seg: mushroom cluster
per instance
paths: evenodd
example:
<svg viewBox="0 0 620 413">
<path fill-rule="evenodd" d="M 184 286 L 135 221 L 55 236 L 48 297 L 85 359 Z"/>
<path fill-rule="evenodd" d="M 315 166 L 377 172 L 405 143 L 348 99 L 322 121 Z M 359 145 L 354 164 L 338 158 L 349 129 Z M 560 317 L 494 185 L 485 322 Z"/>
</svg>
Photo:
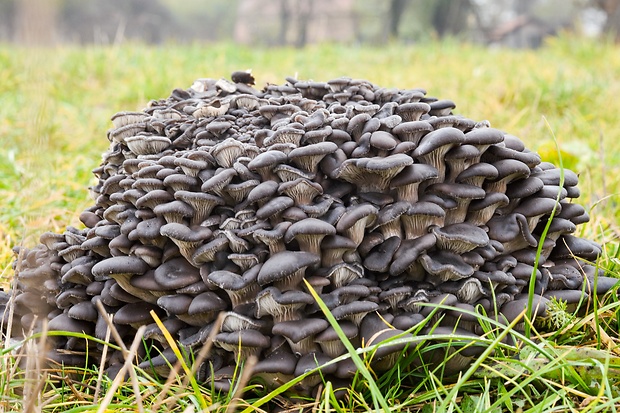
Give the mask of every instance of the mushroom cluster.
<svg viewBox="0 0 620 413">
<path fill-rule="evenodd" d="M 596 243 L 573 235 L 577 225 L 590 219 L 583 207 L 571 201 L 579 196 L 576 174 L 544 162 L 513 135 L 452 113 L 455 103 L 428 97 L 423 89 L 387 89 L 363 80 L 342 77 L 324 83 L 287 78 L 285 84 L 256 89 L 250 73 L 234 72 L 231 80 L 198 79 L 188 90 L 175 89 L 167 99 L 153 101 L 141 112 L 121 112 L 112 117 L 114 127 L 108 133 L 110 146 L 100 166 L 93 171 L 99 182 L 91 188 L 96 203 L 81 214 L 84 229 L 68 227 L 64 233 L 43 233 L 36 248 L 18 248 L 12 334 L 39 328 L 46 319 L 50 330 L 82 332 L 104 339 L 107 326 L 95 303 L 102 303 L 122 337 L 129 343 L 139 326 L 146 325 L 145 340 L 153 349 L 142 365 L 165 371 L 174 356 L 150 312 L 155 311 L 174 338 L 190 351 L 202 348 L 222 311 L 221 329 L 214 333 L 214 347 L 200 374 L 219 388 L 226 388 L 236 363 L 254 354 L 259 360 L 253 372 L 274 385 L 345 353 L 345 348 L 308 290 L 314 288 L 354 345 L 367 346 L 415 327 L 434 309 L 423 303 L 441 303 L 454 309 L 436 312 L 442 330 L 475 337 L 482 333 L 471 315 L 478 307 L 508 323 L 524 311 L 530 280 L 535 278 L 535 302 L 540 312 L 552 296 L 576 305 L 609 290 L 616 280 L 602 276 L 593 264 L 602 250 Z M 69 365 L 83 365 L 86 356 L 97 359 L 97 345 L 74 337 L 57 338 L 50 358 Z M 391 346 L 376 352 L 372 366 L 378 370 L 392 367 L 403 347 Z M 350 359 L 325 367 L 322 375 L 348 380 L 356 370 Z M 108 355 L 107 365 L 111 372 L 122 363 L 121 353 Z M 460 362 L 468 363 L 477 353 L 469 348 Z M 321 380 L 318 376 L 304 383 L 310 388 Z M 3 294 L 0 306 L 7 307 L 8 295 Z"/>
</svg>

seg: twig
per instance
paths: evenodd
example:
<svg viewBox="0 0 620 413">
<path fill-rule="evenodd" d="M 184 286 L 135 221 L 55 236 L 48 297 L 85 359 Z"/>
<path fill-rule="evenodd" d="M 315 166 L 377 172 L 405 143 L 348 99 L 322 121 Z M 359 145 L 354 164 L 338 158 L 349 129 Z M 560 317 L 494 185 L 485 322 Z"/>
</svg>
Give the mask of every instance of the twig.
<svg viewBox="0 0 620 413">
<path fill-rule="evenodd" d="M 124 375 L 128 372 L 133 370 L 132 365 L 133 359 L 136 355 L 138 348 L 141 343 L 146 327 L 143 325 L 137 330 L 136 335 L 126 356 L 125 361 L 107 392 L 105 398 L 96 413 L 104 413 L 106 410 L 118 388 L 124 379 Z M 143 407 L 139 403 L 138 408 L 143 412 Z M 139 399 L 137 393 L 136 395 L 136 403 Z"/>
<path fill-rule="evenodd" d="M 244 387 L 249 381 L 253 372 L 255 366 L 257 362 L 257 357 L 253 355 L 245 359 L 244 367 L 242 373 L 237 382 L 235 391 L 226 409 L 225 413 L 231 413 L 235 411 L 237 405 L 239 400 L 243 394 Z"/>
<path fill-rule="evenodd" d="M 104 368 L 107 356 L 108 347 L 111 331 L 109 325 L 106 330 L 104 348 L 103 346 L 102 354 L 101 363 L 100 363 L 96 387 L 93 398 L 93 402 L 95 405 L 98 401 L 100 391 L 103 377 Z M 113 314 L 109 314 L 110 322 L 113 322 Z M 105 315 L 106 317 L 109 315 Z"/>
<path fill-rule="evenodd" d="M 118 331 L 112 322 L 111 317 L 107 313 L 101 301 L 97 301 L 96 305 L 100 313 L 104 319 L 112 335 L 119 345 L 127 363 L 128 358 L 130 355 Z M 135 394 L 137 408 L 140 413 L 144 412 L 139 384 L 135 370 L 133 368 L 128 371 L 132 382 L 132 386 Z M 135 335 L 134 344 L 138 337 L 142 338 L 143 332 L 142 335 Z M 135 354 L 130 357 L 135 357 Z"/>
</svg>

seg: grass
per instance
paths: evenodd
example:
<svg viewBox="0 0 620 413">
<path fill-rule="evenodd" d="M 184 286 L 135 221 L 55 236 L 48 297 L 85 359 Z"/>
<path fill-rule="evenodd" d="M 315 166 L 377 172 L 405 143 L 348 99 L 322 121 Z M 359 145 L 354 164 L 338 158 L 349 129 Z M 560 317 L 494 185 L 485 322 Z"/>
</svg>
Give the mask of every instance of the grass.
<svg viewBox="0 0 620 413">
<path fill-rule="evenodd" d="M 108 118 L 117 111 L 140 109 L 151 99 L 167 96 L 174 87 L 188 87 L 196 77 L 223 77 L 235 70 L 251 68 L 259 83 L 282 83 L 285 76 L 325 80 L 343 75 L 365 78 L 385 87 L 424 87 L 430 95 L 455 100 L 458 112 L 475 120 L 488 119 L 492 125 L 513 133 L 548 160 L 580 173 L 581 202 L 591 214 L 591 222 L 580 227 L 578 235 L 596 240 L 605 246 L 599 265 L 612 276 L 618 276 L 620 262 L 618 193 L 620 189 L 620 131 L 617 118 L 620 108 L 620 54 L 616 45 L 563 36 L 536 51 L 492 50 L 451 42 L 372 48 L 338 45 L 315 46 L 304 49 L 250 49 L 229 44 L 147 47 L 135 44 L 121 46 L 30 50 L 4 45 L 0 50 L 0 283 L 6 287 L 11 279 L 12 248 L 19 244 L 33 247 L 42 231 L 63 231 L 66 225 L 79 226 L 78 214 L 92 203 L 85 188 L 93 182 L 91 173 L 107 146 L 105 131 L 112 126 Z M 457 332 L 429 340 L 436 320 L 430 317 L 414 333 L 392 338 L 391 345 L 408 344 L 400 363 L 381 375 L 369 369 L 368 358 L 376 348 L 350 349 L 347 356 L 355 360 L 359 372 L 343 400 L 334 397 L 343 391 L 341 383 L 326 382 L 318 396 L 299 401 L 318 411 L 439 411 L 472 412 L 615 411 L 620 408 L 620 352 L 617 348 L 620 325 L 619 299 L 614 293 L 597 303 L 597 311 L 582 315 L 571 314 L 559 302 L 549 319 L 528 325 L 529 336 L 502 328 L 491 316 L 479 315 L 485 334 L 480 343 L 488 348 L 457 380 L 442 380 L 441 366 L 415 364 L 419 354 L 433 352 L 441 360 L 452 358 L 465 341 Z M 199 411 L 206 407 L 213 411 L 271 411 L 276 405 L 292 407 L 281 394 L 285 388 L 267 392 L 259 383 L 243 381 L 223 395 L 202 386 L 187 384 L 181 367 L 165 381 L 128 363 L 127 370 L 137 372 L 132 380 L 116 384 L 104 375 L 98 382 L 98 369 L 53 371 L 45 381 L 39 356 L 45 341 L 35 337 L 18 347 L 6 345 L 0 354 L 0 411 L 102 411 L 118 411 Z M 317 372 L 309 372 L 286 385 L 292 387 Z M 119 389 L 104 400 L 107 391 L 117 384 Z M 242 365 L 235 376 L 243 378 Z"/>
</svg>

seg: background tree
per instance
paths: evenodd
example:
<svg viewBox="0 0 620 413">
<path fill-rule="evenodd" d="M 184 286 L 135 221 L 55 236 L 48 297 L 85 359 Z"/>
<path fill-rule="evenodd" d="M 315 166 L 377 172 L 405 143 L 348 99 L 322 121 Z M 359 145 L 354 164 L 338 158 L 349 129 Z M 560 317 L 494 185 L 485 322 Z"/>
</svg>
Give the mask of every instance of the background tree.
<svg viewBox="0 0 620 413">
<path fill-rule="evenodd" d="M 406 7 L 411 3 L 410 0 L 390 0 L 389 14 L 388 19 L 389 34 L 391 38 L 395 39 L 399 37 L 399 28 L 402 17 Z"/>
<path fill-rule="evenodd" d="M 432 15 L 432 24 L 439 38 L 447 36 L 457 36 L 462 33 L 467 29 L 468 21 L 468 17 L 471 13 L 474 7 L 470 0 L 436 0 Z"/>
<path fill-rule="evenodd" d="M 58 4 L 58 0 L 48 0 L 44 1 L 36 0 L 19 0 L 14 5 L 14 14 L 15 22 L 13 26 L 15 32 L 15 36 L 14 40 L 25 45 L 42 46 L 48 46 L 54 44 L 57 39 L 57 26 Z"/>
<path fill-rule="evenodd" d="M 603 28 L 603 32 L 606 33 L 615 39 L 616 43 L 620 41 L 620 0 L 594 0 L 594 6 L 603 11 L 605 15 L 605 22 Z"/>
</svg>

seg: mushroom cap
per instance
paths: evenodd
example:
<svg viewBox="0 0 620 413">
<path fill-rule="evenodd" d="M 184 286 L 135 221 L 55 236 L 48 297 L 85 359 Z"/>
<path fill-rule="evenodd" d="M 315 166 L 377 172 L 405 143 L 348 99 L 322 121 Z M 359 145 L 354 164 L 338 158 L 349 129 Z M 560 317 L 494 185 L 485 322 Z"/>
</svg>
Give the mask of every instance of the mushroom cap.
<svg viewBox="0 0 620 413">
<path fill-rule="evenodd" d="M 300 320 L 284 321 L 274 324 L 272 331 L 273 334 L 281 335 L 287 337 L 294 343 L 298 343 L 305 338 L 323 331 L 330 325 L 326 320 L 317 318 L 306 318 Z"/>
<path fill-rule="evenodd" d="M 247 271 L 243 276 L 233 272 L 224 270 L 217 270 L 219 271 L 214 271 L 208 274 L 207 278 L 208 282 L 222 289 L 227 290 L 237 291 L 247 287 L 250 284 L 256 281 L 257 273 L 256 271 Z"/>
<path fill-rule="evenodd" d="M 227 305 L 225 301 L 214 292 L 210 291 L 206 291 L 194 297 L 191 302 L 187 311 L 188 315 L 192 316 L 198 314 L 216 311 L 222 311 L 226 309 Z"/>
<path fill-rule="evenodd" d="M 346 304 L 341 305 L 333 309 L 332 312 L 333 316 L 338 320 L 349 317 L 357 315 L 364 315 L 370 312 L 378 310 L 379 307 L 378 304 L 370 301 L 353 301 L 353 302 Z"/>
<path fill-rule="evenodd" d="M 118 274 L 123 274 L 140 275 L 145 273 L 149 268 L 148 264 L 138 257 L 132 256 L 117 256 L 108 258 L 99 262 L 92 267 L 91 271 L 96 280 L 103 280 Z"/>
<path fill-rule="evenodd" d="M 384 157 L 360 158 L 346 159 L 334 172 L 334 177 L 351 183 L 359 187 L 362 192 L 367 192 L 370 190 L 383 190 L 389 185 L 389 181 L 401 171 L 406 166 L 413 164 L 413 160 L 410 156 L 403 154 L 394 154 Z"/>
<path fill-rule="evenodd" d="M 437 247 L 449 250 L 461 254 L 486 245 L 489 243 L 489 238 L 486 232 L 482 229 L 474 225 L 465 222 L 461 223 L 451 224 L 443 227 L 435 226 L 431 226 L 431 231 L 435 236 L 437 240 Z"/>
<path fill-rule="evenodd" d="M 292 352 L 281 350 L 283 351 L 277 351 L 272 353 L 264 359 L 259 361 L 253 366 L 253 374 L 268 373 L 272 373 L 286 375 L 290 375 L 294 374 L 298 359 Z"/>
<path fill-rule="evenodd" d="M 370 145 L 375 148 L 379 150 L 388 151 L 394 149 L 399 142 L 391 133 L 382 130 L 378 130 L 373 132 L 370 136 Z"/>
<path fill-rule="evenodd" d="M 498 171 L 498 175 L 497 180 L 505 179 L 509 176 L 511 181 L 522 178 L 526 178 L 530 176 L 530 167 L 526 164 L 518 160 L 514 159 L 501 159 L 501 160 L 494 162 L 493 165 Z"/>
<path fill-rule="evenodd" d="M 528 227 L 527 220 L 522 214 L 513 213 L 505 216 L 494 216 L 487 224 L 489 229 L 488 234 L 489 238 L 499 241 L 503 243 L 512 241 L 519 237 L 523 237 L 529 244 L 531 246 L 537 245 L 537 241 L 532 236 Z"/>
<path fill-rule="evenodd" d="M 363 203 L 349 207 L 339 219 L 336 225 L 336 230 L 340 232 L 344 231 L 350 228 L 361 219 L 366 217 L 370 217 L 367 222 L 366 227 L 372 225 L 378 212 L 378 209 L 370 203 Z"/>
<path fill-rule="evenodd" d="M 461 256 L 452 252 L 443 250 L 439 250 L 429 253 L 423 254 L 419 257 L 419 261 L 427 272 L 433 277 L 429 277 L 428 281 L 437 283 L 439 279 L 443 282 L 450 280 L 457 280 L 471 276 L 474 272 L 473 268 L 463 260 Z"/>
<path fill-rule="evenodd" d="M 455 179 L 455 183 L 462 183 L 467 181 L 475 177 L 481 177 L 485 179 L 492 179 L 497 178 L 498 174 L 497 168 L 491 164 L 482 162 L 471 165 L 457 175 Z"/>
<path fill-rule="evenodd" d="M 270 338 L 256 330 L 249 329 L 245 330 L 242 330 L 230 332 L 224 332 L 217 334 L 214 340 L 215 343 L 221 343 L 230 345 L 234 345 L 242 347 L 249 347 L 268 348 L 270 344 Z"/>
<path fill-rule="evenodd" d="M 76 319 L 71 317 L 66 313 L 61 313 L 49 321 L 48 326 L 49 331 L 62 331 L 75 333 L 79 333 L 92 334 L 94 327 L 93 323 L 81 320 Z"/>
<path fill-rule="evenodd" d="M 390 188 L 393 189 L 403 185 L 421 182 L 430 179 L 438 177 L 438 172 L 436 168 L 430 165 L 421 163 L 417 163 L 405 167 L 401 172 L 390 181 Z"/>
<path fill-rule="evenodd" d="M 574 257 L 578 257 L 592 262 L 596 261 L 597 258 L 602 252 L 600 245 L 592 241 L 574 236 L 569 234 L 566 234 L 561 236 L 552 252 L 550 258 L 554 259 L 558 259 Z"/>
<path fill-rule="evenodd" d="M 333 374 L 337 368 L 337 364 L 333 364 L 325 365 L 333 359 L 329 356 L 320 352 L 314 352 L 309 354 L 304 355 L 298 360 L 294 374 L 299 376 L 317 368 L 320 367 L 320 374 Z"/>
<path fill-rule="evenodd" d="M 256 217 L 259 219 L 266 219 L 284 211 L 292 206 L 296 203 L 290 197 L 286 196 L 280 196 L 271 199 L 256 211 Z"/>
<path fill-rule="evenodd" d="M 279 164 L 286 162 L 287 158 L 287 154 L 283 152 L 277 151 L 265 151 L 257 156 L 248 163 L 247 167 L 252 171 L 256 171 L 262 168 L 272 168 Z"/>
<path fill-rule="evenodd" d="M 384 273 L 388 271 L 392 262 L 392 259 L 395 253 L 401 245 L 402 239 L 397 236 L 393 236 L 388 238 L 380 244 L 373 248 L 364 259 L 364 267 L 369 270 Z"/>
<path fill-rule="evenodd" d="M 320 142 L 304 146 L 297 147 L 288 153 L 288 159 L 297 164 L 302 166 L 307 164 L 299 158 L 303 158 L 307 157 L 314 156 L 318 157 L 322 155 L 326 155 L 335 152 L 338 147 L 335 143 L 327 141 L 323 142 Z"/>
<path fill-rule="evenodd" d="M 307 218 L 300 221 L 293 223 L 287 230 L 284 237 L 285 242 L 290 243 L 295 238 L 301 235 L 333 235 L 337 232 L 334 226 L 324 221 L 314 218 Z"/>
<path fill-rule="evenodd" d="M 550 214 L 555 207 L 557 212 L 561 212 L 561 207 L 558 201 L 557 203 L 555 199 L 551 198 L 539 197 L 530 197 L 532 198 L 524 199 L 514 210 L 513 208 L 513 213 L 518 213 L 523 215 L 527 217 Z"/>
<path fill-rule="evenodd" d="M 452 146 L 460 144 L 464 141 L 464 134 L 461 130 L 451 127 L 446 127 L 444 128 L 438 129 L 431 132 L 424 136 L 420 141 L 417 148 L 412 152 L 412 156 L 416 158 L 424 156 L 444 146 L 445 151 L 449 150 Z"/>
<path fill-rule="evenodd" d="M 170 223 L 163 225 L 160 229 L 160 235 L 185 242 L 199 242 L 211 238 L 212 232 L 209 228 L 200 226 L 189 227 L 188 225 L 181 223 Z"/>
<path fill-rule="evenodd" d="M 403 141 L 409 141 L 417 145 L 418 141 L 425 135 L 434 130 L 433 126 L 429 122 L 416 120 L 417 121 L 408 121 L 402 122 L 393 128 L 392 131 L 395 134 Z"/>
<path fill-rule="evenodd" d="M 427 193 L 451 198 L 456 200 L 461 199 L 467 200 L 480 199 L 484 198 L 486 194 L 485 190 L 479 187 L 473 185 L 454 183 L 443 182 L 441 183 L 437 183 L 430 185 L 427 189 Z"/>
<path fill-rule="evenodd" d="M 527 178 L 518 180 L 508 185 L 505 194 L 511 199 L 520 198 L 524 198 L 533 195 L 543 188 L 544 184 L 542 180 L 535 176 L 530 176 Z"/>
<path fill-rule="evenodd" d="M 114 315 L 114 323 L 122 325 L 137 324 L 148 324 L 154 321 L 149 311 L 153 311 L 158 315 L 162 316 L 162 309 L 157 305 L 151 303 L 140 302 L 136 303 L 129 303 L 122 306 Z"/>
<path fill-rule="evenodd" d="M 506 317 L 508 322 L 512 322 L 516 318 L 527 308 L 528 302 L 528 297 L 515 297 L 515 300 L 509 302 L 503 305 L 500 309 L 500 313 Z M 533 297 L 533 304 L 532 311 L 534 316 L 542 316 L 546 313 L 549 299 L 535 294 Z M 579 290 L 579 296 L 581 296 L 581 292 Z"/>
<path fill-rule="evenodd" d="M 426 234 L 415 239 L 407 239 L 402 241 L 399 248 L 394 254 L 394 258 L 390 266 L 389 271 L 392 276 L 400 274 L 415 263 L 416 260 L 426 251 L 434 247 L 437 240 L 434 234 Z"/>
<path fill-rule="evenodd" d="M 257 276 L 257 280 L 260 285 L 265 285 L 284 278 L 296 272 L 309 266 L 317 265 L 320 261 L 320 257 L 312 253 L 300 251 L 282 251 L 271 256 L 263 265 Z"/>
<path fill-rule="evenodd" d="M 463 144 L 479 146 L 480 145 L 490 145 L 497 144 L 504 141 L 504 132 L 497 129 L 491 128 L 475 128 L 465 133 L 464 136 Z"/>
<path fill-rule="evenodd" d="M 157 305 L 162 308 L 165 309 L 168 314 L 172 315 L 176 315 L 183 314 L 187 313 L 191 302 L 192 302 L 193 297 L 183 294 L 174 294 L 170 295 L 167 295 L 157 298 Z"/>
<path fill-rule="evenodd" d="M 182 201 L 174 200 L 176 201 L 172 201 L 157 205 L 153 208 L 153 212 L 158 215 L 162 215 L 165 216 L 169 214 L 172 215 L 177 215 L 183 218 L 191 217 L 194 213 L 194 209 Z"/>
<path fill-rule="evenodd" d="M 177 257 L 163 263 L 154 270 L 154 278 L 157 283 L 164 288 L 172 290 L 179 289 L 185 287 L 201 280 L 200 271 L 185 259 L 181 257 Z"/>
</svg>

